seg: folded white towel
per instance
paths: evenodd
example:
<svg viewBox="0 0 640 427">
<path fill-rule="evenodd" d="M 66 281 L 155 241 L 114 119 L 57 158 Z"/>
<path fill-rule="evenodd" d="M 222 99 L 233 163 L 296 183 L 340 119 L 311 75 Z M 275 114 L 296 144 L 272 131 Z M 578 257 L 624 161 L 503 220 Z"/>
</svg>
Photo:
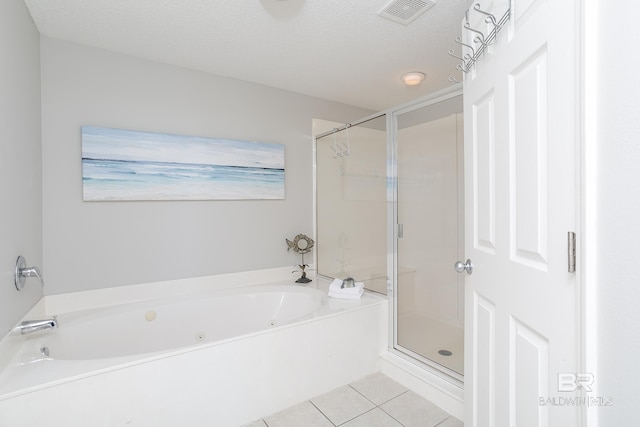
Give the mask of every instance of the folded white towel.
<svg viewBox="0 0 640 427">
<path fill-rule="evenodd" d="M 349 294 L 353 295 L 360 294 L 361 296 L 364 286 L 364 282 L 355 282 L 355 287 L 343 288 L 341 287 L 343 282 L 341 279 L 334 279 L 334 281 L 330 284 L 329 289 L 329 293 L 342 294 Z"/>
<path fill-rule="evenodd" d="M 361 290 L 357 293 L 353 293 L 335 292 L 329 291 L 328 296 L 334 298 L 345 299 L 349 299 L 356 300 L 361 298 L 364 292 L 364 289 L 359 289 Z"/>
<path fill-rule="evenodd" d="M 337 288 L 341 288 L 340 287 L 343 282 L 341 279 L 337 278 L 335 278 L 330 285 L 330 289 L 332 289 L 336 287 L 337 285 Z"/>
</svg>

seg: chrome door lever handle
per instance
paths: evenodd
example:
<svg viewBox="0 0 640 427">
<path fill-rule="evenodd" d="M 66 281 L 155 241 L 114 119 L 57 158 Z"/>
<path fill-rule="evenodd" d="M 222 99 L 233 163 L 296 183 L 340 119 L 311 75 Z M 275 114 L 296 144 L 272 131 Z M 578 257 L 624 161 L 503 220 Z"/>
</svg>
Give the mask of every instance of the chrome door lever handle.
<svg viewBox="0 0 640 427">
<path fill-rule="evenodd" d="M 473 271 L 473 265 L 471 259 L 467 259 L 466 262 L 458 261 L 454 264 L 454 268 L 456 272 L 461 273 L 465 271 L 470 275 Z"/>
</svg>

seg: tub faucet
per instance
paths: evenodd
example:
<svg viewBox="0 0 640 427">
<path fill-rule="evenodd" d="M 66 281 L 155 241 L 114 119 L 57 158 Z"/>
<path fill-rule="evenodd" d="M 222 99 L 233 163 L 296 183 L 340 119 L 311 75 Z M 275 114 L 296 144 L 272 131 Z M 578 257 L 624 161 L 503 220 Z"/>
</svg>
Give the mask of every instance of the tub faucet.
<svg viewBox="0 0 640 427">
<path fill-rule="evenodd" d="M 23 335 L 42 330 L 46 329 L 50 329 L 57 328 L 58 326 L 57 316 L 53 316 L 53 318 L 40 320 L 29 320 L 21 322 L 16 329 Z"/>
</svg>

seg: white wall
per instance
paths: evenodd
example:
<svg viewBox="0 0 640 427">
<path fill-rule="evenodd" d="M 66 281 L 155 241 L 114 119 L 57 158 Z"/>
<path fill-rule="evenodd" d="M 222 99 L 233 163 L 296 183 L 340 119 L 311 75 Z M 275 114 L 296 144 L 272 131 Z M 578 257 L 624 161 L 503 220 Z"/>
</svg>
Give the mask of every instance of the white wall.
<svg viewBox="0 0 640 427">
<path fill-rule="evenodd" d="M 42 85 L 44 255 L 48 294 L 291 265 L 299 261 L 296 255 L 286 251 L 285 239 L 300 233 L 312 235 L 312 145 L 311 124 L 314 117 L 344 122 L 369 115 L 369 111 L 245 82 L 161 64 L 44 37 L 41 42 Z M 199 136 L 259 141 L 285 144 L 286 168 L 286 201 L 82 202 L 81 144 L 80 129 L 82 125 Z"/>
<path fill-rule="evenodd" d="M 42 288 L 36 279 L 27 279 L 24 291 L 18 292 L 13 283 L 13 273 L 18 255 L 23 255 L 29 264 L 42 267 L 42 207 L 40 103 L 40 74 L 39 35 L 22 0 L 6 0 L 0 2 L 0 196 L 1 200 L 0 213 L 0 336 L 17 322 L 24 314 L 42 295 Z"/>
<path fill-rule="evenodd" d="M 598 5 L 597 22 L 599 29 L 593 44 L 586 47 L 591 54 L 597 48 L 597 112 L 597 194 L 598 205 L 595 219 L 597 226 L 597 249 L 596 253 L 597 287 L 596 296 L 598 327 L 597 342 L 597 395 L 613 398 L 613 406 L 598 409 L 599 427 L 640 425 L 640 412 L 638 408 L 640 373 L 638 362 L 640 355 L 640 282 L 638 270 L 638 258 L 640 254 L 640 122 L 640 82 L 635 75 L 640 66 L 637 31 L 629 17 L 640 17 L 640 3 L 622 0 L 600 1 Z M 588 194 L 593 195 L 592 189 L 587 189 Z"/>
</svg>

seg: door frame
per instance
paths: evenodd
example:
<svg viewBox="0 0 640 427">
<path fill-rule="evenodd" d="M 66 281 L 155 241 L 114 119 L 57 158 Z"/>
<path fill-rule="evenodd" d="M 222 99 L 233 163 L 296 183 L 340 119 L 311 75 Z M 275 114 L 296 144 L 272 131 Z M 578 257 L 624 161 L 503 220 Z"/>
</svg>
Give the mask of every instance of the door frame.
<svg viewBox="0 0 640 427">
<path fill-rule="evenodd" d="M 578 198 L 576 210 L 579 214 L 576 228 L 578 232 L 576 250 L 576 281 L 580 300 L 577 305 L 578 309 L 580 333 L 579 342 L 579 365 L 584 373 L 594 374 L 595 381 L 591 388 L 594 396 L 602 396 L 598 391 L 598 374 L 597 369 L 598 349 L 597 332 L 598 328 L 597 291 L 597 271 L 598 267 L 597 248 L 597 220 L 596 216 L 598 200 L 597 194 L 598 118 L 598 101 L 597 97 L 599 60 L 598 55 L 598 2 L 590 2 L 578 0 L 576 7 L 578 15 L 576 19 L 577 33 L 577 65 L 576 92 L 579 100 L 576 113 L 578 121 L 576 156 L 576 178 Z M 598 425 L 598 408 L 582 407 L 582 423 L 585 427 Z"/>
</svg>

